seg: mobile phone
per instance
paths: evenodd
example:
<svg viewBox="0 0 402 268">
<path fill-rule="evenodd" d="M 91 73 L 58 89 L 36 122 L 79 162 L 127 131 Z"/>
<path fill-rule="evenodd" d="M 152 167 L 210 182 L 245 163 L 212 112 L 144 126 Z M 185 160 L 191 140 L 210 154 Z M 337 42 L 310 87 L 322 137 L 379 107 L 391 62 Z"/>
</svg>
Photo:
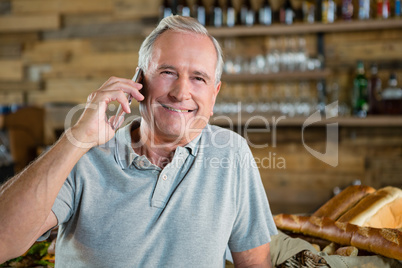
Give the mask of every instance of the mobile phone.
<svg viewBox="0 0 402 268">
<path fill-rule="evenodd" d="M 112 124 L 112 128 L 115 130 L 122 121 L 123 119 L 124 121 L 124 115 L 126 114 L 122 108 L 122 107 L 121 103 L 118 107 L 115 117 Z M 138 68 L 133 78 L 132 79 L 133 81 L 138 83 L 141 82 L 143 76 L 143 72 L 141 68 Z M 125 94 L 128 100 L 130 106 L 133 97 L 129 94 L 127 93 Z"/>
</svg>

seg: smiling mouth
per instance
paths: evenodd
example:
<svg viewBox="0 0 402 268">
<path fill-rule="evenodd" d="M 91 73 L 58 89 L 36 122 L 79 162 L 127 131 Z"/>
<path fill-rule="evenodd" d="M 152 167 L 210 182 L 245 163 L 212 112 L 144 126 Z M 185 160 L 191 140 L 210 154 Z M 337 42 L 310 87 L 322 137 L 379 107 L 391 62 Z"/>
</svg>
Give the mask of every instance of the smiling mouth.
<svg viewBox="0 0 402 268">
<path fill-rule="evenodd" d="M 177 109 L 161 104 L 161 106 L 165 108 L 166 109 L 167 109 L 171 111 L 182 113 L 188 112 L 192 112 L 194 110 L 185 110 Z"/>
</svg>

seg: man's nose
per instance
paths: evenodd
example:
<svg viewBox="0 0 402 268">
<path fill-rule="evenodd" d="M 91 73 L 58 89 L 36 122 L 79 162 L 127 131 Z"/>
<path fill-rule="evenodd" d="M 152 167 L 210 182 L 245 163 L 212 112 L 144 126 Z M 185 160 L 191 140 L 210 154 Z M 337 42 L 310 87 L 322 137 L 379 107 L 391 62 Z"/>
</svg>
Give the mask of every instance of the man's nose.
<svg viewBox="0 0 402 268">
<path fill-rule="evenodd" d="M 181 101 L 186 100 L 191 98 L 191 94 L 190 92 L 191 88 L 191 84 L 189 80 L 186 78 L 179 77 L 173 85 L 173 87 L 171 91 L 169 92 L 169 96 L 173 98 L 177 101 Z"/>
</svg>

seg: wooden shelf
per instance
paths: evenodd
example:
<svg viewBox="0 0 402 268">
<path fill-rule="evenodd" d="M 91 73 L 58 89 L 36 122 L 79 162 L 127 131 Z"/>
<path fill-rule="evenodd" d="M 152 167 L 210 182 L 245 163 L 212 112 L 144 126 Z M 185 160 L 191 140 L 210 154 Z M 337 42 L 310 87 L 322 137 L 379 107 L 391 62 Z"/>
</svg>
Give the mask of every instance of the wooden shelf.
<svg viewBox="0 0 402 268">
<path fill-rule="evenodd" d="M 263 74 L 223 74 L 221 80 L 227 82 L 251 82 L 249 81 L 258 82 L 272 81 L 307 80 L 318 80 L 327 78 L 332 72 L 328 69 L 323 69 L 325 70 L 307 71 L 303 72 L 299 71 L 295 72 L 283 72 Z"/>
<path fill-rule="evenodd" d="M 227 27 L 216 28 L 214 27 L 207 27 L 209 33 L 215 37 L 227 37 L 244 36 L 273 35 L 283 35 L 300 34 L 319 33 L 342 32 L 365 31 L 398 28 L 402 28 L 402 19 L 390 19 L 386 20 L 375 20 L 353 21 L 341 21 L 329 24 L 319 23 L 314 23 L 310 24 L 306 23 L 297 23 L 290 25 L 275 24 L 268 26 L 258 25 L 250 26 L 236 26 L 231 28 Z"/>
<path fill-rule="evenodd" d="M 210 124 L 226 127 L 237 126 L 244 126 L 256 128 L 267 127 L 268 123 L 270 128 L 274 126 L 285 127 L 302 127 L 307 118 L 308 117 L 295 117 L 291 118 L 284 116 L 277 116 L 260 114 L 248 115 L 240 114 L 242 115 L 219 115 L 215 116 L 210 119 Z M 327 119 L 325 119 L 311 125 L 312 126 L 324 126 L 330 123 L 338 123 L 338 126 L 343 127 L 402 127 L 402 116 L 394 116 L 382 115 L 380 116 L 369 116 L 365 118 L 351 117 L 338 117 Z"/>
<path fill-rule="evenodd" d="M 18 81 L 20 82 L 8 81 L 2 81 L 4 82 L 0 82 L 0 92 L 27 92 L 40 90 L 41 88 L 40 82 Z"/>
</svg>

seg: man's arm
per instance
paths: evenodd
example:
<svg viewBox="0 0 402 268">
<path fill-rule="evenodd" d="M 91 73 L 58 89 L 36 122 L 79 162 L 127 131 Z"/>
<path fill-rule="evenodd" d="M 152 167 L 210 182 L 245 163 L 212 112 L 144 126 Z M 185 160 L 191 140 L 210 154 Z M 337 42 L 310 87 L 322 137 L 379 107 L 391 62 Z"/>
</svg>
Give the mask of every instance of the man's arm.
<svg viewBox="0 0 402 268">
<path fill-rule="evenodd" d="M 57 220 L 51 209 L 61 187 L 76 163 L 90 148 L 106 142 L 112 138 L 115 133 L 106 117 L 107 104 L 116 100 L 122 104 L 123 109 L 126 113 L 130 112 L 129 105 L 124 93 L 128 93 L 138 100 L 142 100 L 143 96 L 138 91 L 143 86 L 127 79 L 112 77 L 88 98 L 87 106 L 76 125 L 69 129 L 65 133 L 53 147 L 24 170 L 1 186 L 0 191 L 0 263 L 24 253 L 43 232 L 57 225 Z"/>
<path fill-rule="evenodd" d="M 268 268 L 272 267 L 270 255 L 270 250 L 269 243 L 257 247 L 249 250 L 248 250 L 240 252 L 232 252 L 232 257 L 236 268 L 244 268 L 248 267 L 259 268 Z"/>
<path fill-rule="evenodd" d="M 60 189 L 72 168 L 79 159 L 88 150 L 76 147 L 69 142 L 65 135 L 55 145 L 55 146 L 21 173 L 10 180 L 1 187 L 0 194 L 0 264 L 10 258 L 19 256 L 40 236 L 39 232 L 49 216 L 54 201 Z"/>
</svg>

